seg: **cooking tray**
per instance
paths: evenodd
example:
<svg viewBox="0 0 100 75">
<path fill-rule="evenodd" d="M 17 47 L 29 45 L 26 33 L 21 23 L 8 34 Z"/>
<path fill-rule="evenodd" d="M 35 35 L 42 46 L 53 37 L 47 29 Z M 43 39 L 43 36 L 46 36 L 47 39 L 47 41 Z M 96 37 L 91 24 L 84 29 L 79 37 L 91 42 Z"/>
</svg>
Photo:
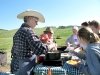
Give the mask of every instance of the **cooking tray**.
<svg viewBox="0 0 100 75">
<path fill-rule="evenodd" d="M 44 62 L 42 64 L 46 66 L 62 66 L 62 61 L 60 60 L 44 60 Z"/>
</svg>

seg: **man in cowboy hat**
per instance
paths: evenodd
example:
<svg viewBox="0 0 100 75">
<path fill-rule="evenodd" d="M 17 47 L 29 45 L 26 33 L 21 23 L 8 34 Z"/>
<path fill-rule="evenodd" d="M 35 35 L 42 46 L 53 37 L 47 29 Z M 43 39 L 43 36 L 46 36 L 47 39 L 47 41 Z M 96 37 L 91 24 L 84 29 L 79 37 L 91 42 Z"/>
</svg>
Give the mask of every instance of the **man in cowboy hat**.
<svg viewBox="0 0 100 75">
<path fill-rule="evenodd" d="M 28 10 L 24 12 L 23 12 L 19 14 L 18 14 L 17 18 L 25 20 L 24 21 L 24 22 L 15 34 L 13 38 L 13 44 L 11 52 L 12 53 L 11 58 L 12 56 L 11 67 L 11 73 L 14 73 L 16 75 L 30 75 L 30 73 L 32 69 L 35 65 L 35 61 L 36 55 L 39 55 L 45 52 L 47 52 L 48 49 L 46 45 L 45 45 L 40 41 L 38 36 L 32 31 L 37 24 L 38 20 L 40 22 L 45 22 L 44 16 L 38 12 L 36 11 Z"/>
</svg>

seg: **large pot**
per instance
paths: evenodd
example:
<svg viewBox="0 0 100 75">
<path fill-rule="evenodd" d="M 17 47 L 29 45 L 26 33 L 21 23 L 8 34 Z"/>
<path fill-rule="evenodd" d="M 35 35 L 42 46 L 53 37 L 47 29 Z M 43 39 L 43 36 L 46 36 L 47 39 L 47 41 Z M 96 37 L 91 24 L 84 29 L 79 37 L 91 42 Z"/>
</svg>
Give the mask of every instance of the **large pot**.
<svg viewBox="0 0 100 75">
<path fill-rule="evenodd" d="M 61 53 L 57 52 L 50 52 L 46 54 L 45 59 L 48 60 L 59 60 L 61 56 Z"/>
<path fill-rule="evenodd" d="M 62 52 L 68 47 L 66 46 L 60 46 L 56 48 L 58 49 L 57 50 L 61 52 Z"/>
</svg>

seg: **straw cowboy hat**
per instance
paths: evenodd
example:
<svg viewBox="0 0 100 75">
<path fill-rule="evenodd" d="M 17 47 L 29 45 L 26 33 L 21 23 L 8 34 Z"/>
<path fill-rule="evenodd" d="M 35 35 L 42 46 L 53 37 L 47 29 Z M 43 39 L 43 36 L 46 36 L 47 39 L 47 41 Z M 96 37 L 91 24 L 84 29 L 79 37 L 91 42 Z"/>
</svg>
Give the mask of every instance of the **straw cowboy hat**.
<svg viewBox="0 0 100 75">
<path fill-rule="evenodd" d="M 45 22 L 45 20 L 44 16 L 40 13 L 36 11 L 31 10 L 27 10 L 17 15 L 17 18 L 22 19 L 24 19 L 25 16 L 32 16 L 37 17 L 39 22 Z"/>
<path fill-rule="evenodd" d="M 45 31 L 43 32 L 49 32 L 53 34 L 54 33 L 52 28 L 51 27 L 47 27 Z"/>
</svg>

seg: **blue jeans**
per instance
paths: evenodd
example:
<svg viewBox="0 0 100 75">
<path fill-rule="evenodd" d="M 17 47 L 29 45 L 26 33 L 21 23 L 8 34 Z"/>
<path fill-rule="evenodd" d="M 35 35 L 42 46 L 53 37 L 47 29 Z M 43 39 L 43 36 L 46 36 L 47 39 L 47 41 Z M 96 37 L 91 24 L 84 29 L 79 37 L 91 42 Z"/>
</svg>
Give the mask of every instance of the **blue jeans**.
<svg viewBox="0 0 100 75">
<path fill-rule="evenodd" d="M 27 59 L 21 60 L 19 60 L 19 70 L 14 74 L 17 75 L 30 75 L 31 70 L 32 71 L 36 64 L 35 59 L 36 61 L 35 57 L 36 59 L 36 55 L 31 56 L 33 57 Z"/>
</svg>

